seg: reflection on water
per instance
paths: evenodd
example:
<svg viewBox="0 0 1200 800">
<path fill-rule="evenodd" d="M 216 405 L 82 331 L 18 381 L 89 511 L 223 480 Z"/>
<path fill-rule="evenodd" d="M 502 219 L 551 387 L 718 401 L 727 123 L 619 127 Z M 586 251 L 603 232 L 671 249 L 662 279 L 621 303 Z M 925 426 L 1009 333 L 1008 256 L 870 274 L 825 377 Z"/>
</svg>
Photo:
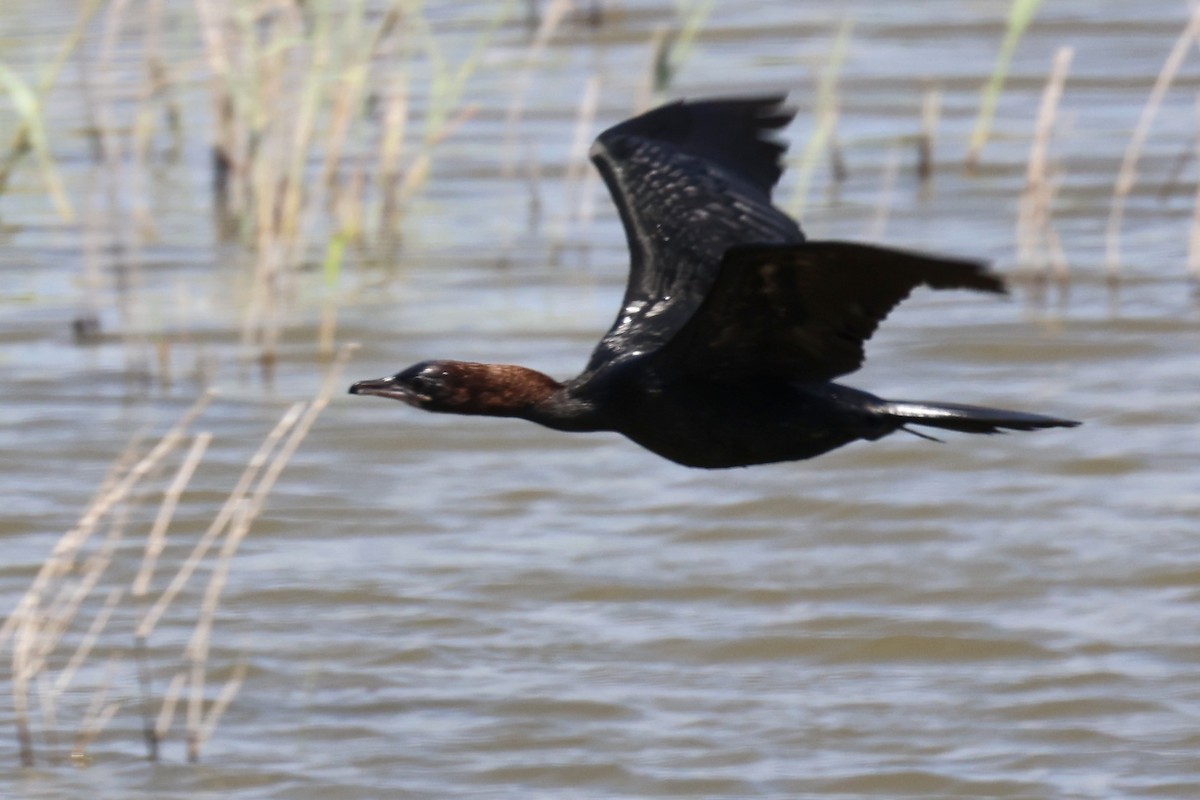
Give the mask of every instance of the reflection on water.
<svg viewBox="0 0 1200 800">
<path fill-rule="evenodd" d="M 802 112 L 790 134 L 802 144 L 813 130 L 814 68 L 827 57 L 842 18 L 855 20 L 839 83 L 838 134 L 849 178 L 831 191 L 824 159 L 817 163 L 803 222 L 813 236 L 857 238 L 879 225 L 880 198 L 891 197 L 882 237 L 890 243 L 986 257 L 1015 273 L 1015 218 L 1037 105 L 1056 48 L 1076 48 L 1050 153 L 1060 189 L 1052 211 L 1074 278 L 1067 294 L 1019 285 L 1010 301 L 964 295 L 918 295 L 884 324 L 853 384 L 883 394 L 1035 409 L 1086 421 L 1080 430 L 928 441 L 897 436 L 803 463 L 712 473 L 679 469 L 609 434 L 570 436 L 515 422 L 431 416 L 383 402 L 336 396 L 281 479 L 237 557 L 214 625 L 210 700 L 239 661 L 248 675 L 196 768 L 185 764 L 180 720 L 163 745 L 163 765 L 145 765 L 130 644 L 136 609 L 122 604 L 101 650 L 59 705 L 59 740 L 35 742 L 39 753 L 65 753 L 113 654 L 110 701 L 122 704 L 80 771 L 47 761 L 9 776 L 14 796 L 178 797 L 233 791 L 252 797 L 654 797 L 841 796 L 1196 797 L 1200 792 L 1197 744 L 1200 572 L 1195 298 L 1184 279 L 1196 164 L 1184 161 L 1177 188 L 1164 191 L 1194 136 L 1195 52 L 1159 112 L 1125 219 L 1121 291 L 1103 285 L 1104 235 L 1117 168 L 1154 78 L 1185 23 L 1183 5 L 1048 2 L 1020 44 L 980 171 L 968 177 L 959 166 L 1008 13 L 1006 3 L 877 4 L 857 1 L 816 8 L 785 2 L 716 5 L 672 91 L 682 96 L 787 86 Z M 171 336 L 166 368 L 155 345 L 74 344 L 69 324 L 85 304 L 86 248 L 102 246 L 56 220 L 33 168 L 21 169 L 0 202 L 0 338 L 5 378 L 1 595 L 11 607 L 134 432 L 166 430 L 205 384 L 222 391 L 199 426 L 215 438 L 169 533 L 162 574 L 171 574 L 213 516 L 257 443 L 292 400 L 307 399 L 320 381 L 316 329 L 327 292 L 317 269 L 298 278 L 271 386 L 237 359 L 246 281 L 208 223 L 207 156 L 200 139 L 151 183 L 160 239 L 144 246 L 141 282 L 120 315 L 112 275 L 103 275 L 98 306 L 105 337 L 126 324 Z M 576 372 L 617 306 L 626 256 L 618 223 L 595 181 L 572 189 L 563 177 L 586 79 L 600 81 L 596 129 L 629 113 L 649 64 L 653 34 L 675 11 L 652 2 L 625 2 L 599 30 L 567 19 L 533 71 L 517 148 L 515 172 L 505 121 L 529 38 L 522 23 L 504 29 L 466 92 L 478 112 L 443 144 L 431 182 L 412 209 L 400 264 L 345 270 L 337 294 L 340 341 L 362 341 L 351 374 L 376 376 L 429 356 L 520 362 L 559 376 Z M 52 144 L 72 198 L 98 191 L 73 89 L 63 88 L 52 107 Z M 64 29 L 19 1 L 0 9 L 0 58 L 23 69 L 45 61 Z M 208 566 L 152 640 L 155 692 L 165 692 L 193 626 Z M 942 97 L 932 185 L 922 190 L 914 176 L 922 97 L 932 82 Z M 112 580 L 131 581 L 145 542 L 131 534 L 116 546 Z M 470 38 L 486 3 L 453 15 L 432 3 L 430 15 Z M 199 94 L 188 121 L 201 129 L 207 107 Z M 16 767 L 14 736 L 0 757 Z"/>
</svg>

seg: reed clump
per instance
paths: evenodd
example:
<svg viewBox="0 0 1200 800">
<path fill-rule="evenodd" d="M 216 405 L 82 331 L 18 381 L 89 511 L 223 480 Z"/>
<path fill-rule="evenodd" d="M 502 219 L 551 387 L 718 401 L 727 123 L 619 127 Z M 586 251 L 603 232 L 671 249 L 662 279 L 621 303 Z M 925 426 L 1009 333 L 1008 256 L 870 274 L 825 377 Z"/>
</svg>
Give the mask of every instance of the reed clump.
<svg viewBox="0 0 1200 800">
<path fill-rule="evenodd" d="M 178 706 L 186 696 L 186 720 L 181 738 L 188 761 L 197 761 L 246 676 L 247 664 L 222 665 L 229 675 L 217 689 L 210 686 L 210 654 L 217 609 L 231 572 L 235 556 L 292 456 L 341 384 L 342 369 L 355 346 L 342 347 L 313 400 L 290 406 L 248 461 L 225 502 L 167 580 L 157 578 L 177 510 L 214 437 L 208 431 L 193 432 L 215 395 L 206 392 L 149 448 L 139 434 L 120 455 L 74 527 L 60 538 L 14 609 L 0 626 L 0 647 L 11 650 L 10 694 L 21 763 L 28 766 L 41 762 L 88 761 L 90 745 L 122 710 L 139 715 L 148 760 L 159 760 L 161 744 L 171 735 Z M 154 630 L 169 613 L 174 621 L 193 625 L 191 637 L 181 654 L 153 645 Z M 200 591 L 189 583 L 202 566 L 209 572 L 208 584 Z M 158 509 L 146 519 L 141 507 L 150 499 L 158 499 Z M 156 693 L 156 676 L 171 675 L 162 693 Z M 140 551 L 140 565 L 132 570 L 129 554 Z M 113 687 L 138 686 L 136 697 Z"/>
<path fill-rule="evenodd" d="M 498 29 L 514 15 L 517 0 L 498 0 L 469 53 L 452 59 L 442 36 L 427 20 L 421 0 L 282 3 L 271 0 L 196 0 L 174 6 L 159 0 L 83 0 L 75 24 L 48 65 L 31 80 L 0 63 L 0 92 L 17 112 L 18 122 L 10 142 L 0 142 L 0 197 L 19 164 L 32 160 L 45 193 L 66 223 L 78 219 L 77 201 L 65 188 L 48 139 L 44 108 L 53 93 L 80 91 L 93 156 L 101 166 L 103 212 L 85 211 L 83 225 L 112 263 L 121 298 L 138 285 L 144 247 L 158 238 L 149 180 L 158 163 L 169 164 L 189 147 L 207 146 L 215 232 L 248 276 L 241 328 L 244 351 L 269 367 L 278 357 L 281 320 L 297 290 L 297 276 L 311 265 L 322 264 L 327 284 L 335 290 L 346 259 L 352 256 L 367 262 L 391 260 L 402 246 L 408 210 L 427 184 L 439 148 L 475 111 L 464 99 L 466 87 Z M 175 37 L 165 46 L 169 31 L 196 30 L 195 39 Z M 79 83 L 60 80 L 67 66 L 78 67 Z M 123 308 L 121 330 L 138 327 Z M 96 314 L 83 314 L 81 325 L 94 328 Z M 131 73 L 137 83 L 131 102 L 127 89 Z M 329 356 L 331 336 L 325 335 L 321 351 Z M 198 83 L 208 103 L 195 103 Z"/>
</svg>

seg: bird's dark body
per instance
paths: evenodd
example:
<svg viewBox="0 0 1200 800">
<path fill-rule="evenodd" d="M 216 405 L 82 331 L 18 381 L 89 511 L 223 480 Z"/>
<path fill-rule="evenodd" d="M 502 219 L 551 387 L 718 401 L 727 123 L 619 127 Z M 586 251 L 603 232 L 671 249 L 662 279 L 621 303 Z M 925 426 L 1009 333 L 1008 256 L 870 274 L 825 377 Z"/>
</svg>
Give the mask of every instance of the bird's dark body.
<svg viewBox="0 0 1200 800">
<path fill-rule="evenodd" d="M 782 171 L 783 145 L 770 135 L 792 119 L 777 97 L 671 103 L 615 126 L 599 136 L 590 153 L 618 208 L 631 253 L 630 275 L 619 313 L 581 374 L 564 384 L 524 367 L 445 361 L 422 362 L 389 378 L 355 383 L 350 392 L 388 396 L 431 411 L 522 418 L 563 431 L 616 431 L 658 455 L 691 467 L 722 468 L 810 458 L 857 440 L 876 440 L 910 424 L 973 433 L 1075 426 L 1076 422 L 1042 415 L 956 404 L 886 400 L 833 381 L 861 367 L 864 344 L 887 314 L 917 286 L 1003 293 L 1003 283 L 982 264 L 852 243 L 807 241 L 798 224 L 772 204 L 770 194 Z"/>
<path fill-rule="evenodd" d="M 689 467 L 720 468 L 805 459 L 819 455 L 858 439 L 876 439 L 896 429 L 900 424 L 881 413 L 887 402 L 865 392 L 828 382 L 804 384 L 764 377 L 752 378 L 737 383 L 692 376 L 665 377 L 656 374 L 636 357 L 564 388 L 579 408 L 590 411 L 572 415 L 560 425 L 553 419 L 540 420 L 550 427 L 576 431 L 615 431 L 666 459 Z"/>
<path fill-rule="evenodd" d="M 687 467 L 720 468 L 809 459 L 859 439 L 874 440 L 893 431 L 898 425 L 872 409 L 873 396 L 831 383 L 803 385 L 771 381 L 752 382 L 740 388 L 722 382 L 693 380 L 641 398 L 632 414 L 625 415 L 614 429 L 650 451 Z"/>
</svg>

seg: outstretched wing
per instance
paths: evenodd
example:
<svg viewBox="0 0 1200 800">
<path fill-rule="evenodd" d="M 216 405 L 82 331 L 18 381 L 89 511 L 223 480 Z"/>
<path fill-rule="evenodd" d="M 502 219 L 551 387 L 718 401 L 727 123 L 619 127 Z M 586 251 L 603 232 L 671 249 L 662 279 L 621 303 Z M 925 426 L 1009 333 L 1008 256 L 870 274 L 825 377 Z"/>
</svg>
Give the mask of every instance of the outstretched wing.
<svg viewBox="0 0 1200 800">
<path fill-rule="evenodd" d="M 967 289 L 1004 293 L 1004 283 L 980 262 L 942 258 L 860 244 L 828 241 L 779 246 L 739 246 L 727 251 L 708 296 L 674 337 L 651 357 L 656 370 L 683 370 L 691 374 L 722 378 L 763 375 L 795 381 L 827 380 L 858 370 L 864 359 L 863 346 L 889 312 L 921 284 L 936 289 Z"/>
<path fill-rule="evenodd" d="M 609 189 L 624 226 L 631 255 L 631 267 L 626 292 L 615 323 L 594 351 L 589 369 L 595 369 L 620 353 L 648 352 L 662 345 L 686 322 L 710 290 L 726 250 L 736 244 L 803 242 L 799 225 L 771 204 L 770 193 L 782 173 L 781 157 L 787 146 L 772 137 L 772 132 L 786 125 L 795 113 L 782 108 L 783 96 L 672 103 L 614 126 L 598 136 L 590 155 Z"/>
</svg>

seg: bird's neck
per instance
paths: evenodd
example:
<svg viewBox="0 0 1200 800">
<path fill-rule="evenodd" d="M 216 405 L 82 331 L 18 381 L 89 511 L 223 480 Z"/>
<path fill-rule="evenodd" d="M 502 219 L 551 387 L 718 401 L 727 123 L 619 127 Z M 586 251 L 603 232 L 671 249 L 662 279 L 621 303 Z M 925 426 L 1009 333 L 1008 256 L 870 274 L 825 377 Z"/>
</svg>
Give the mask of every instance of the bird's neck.
<svg viewBox="0 0 1200 800">
<path fill-rule="evenodd" d="M 525 416 L 529 411 L 551 400 L 563 387 L 561 383 L 538 371 L 517 365 L 451 362 L 457 377 L 458 391 L 446 410 L 462 414 L 509 417 Z"/>
<path fill-rule="evenodd" d="M 437 410 L 458 414 L 521 418 L 555 429 L 571 431 L 591 431 L 600 429 L 595 420 L 596 414 L 591 404 L 573 397 L 565 385 L 538 371 L 518 365 L 463 362 L 452 362 L 448 367 L 456 372 L 458 390 L 450 401 Z"/>
</svg>

